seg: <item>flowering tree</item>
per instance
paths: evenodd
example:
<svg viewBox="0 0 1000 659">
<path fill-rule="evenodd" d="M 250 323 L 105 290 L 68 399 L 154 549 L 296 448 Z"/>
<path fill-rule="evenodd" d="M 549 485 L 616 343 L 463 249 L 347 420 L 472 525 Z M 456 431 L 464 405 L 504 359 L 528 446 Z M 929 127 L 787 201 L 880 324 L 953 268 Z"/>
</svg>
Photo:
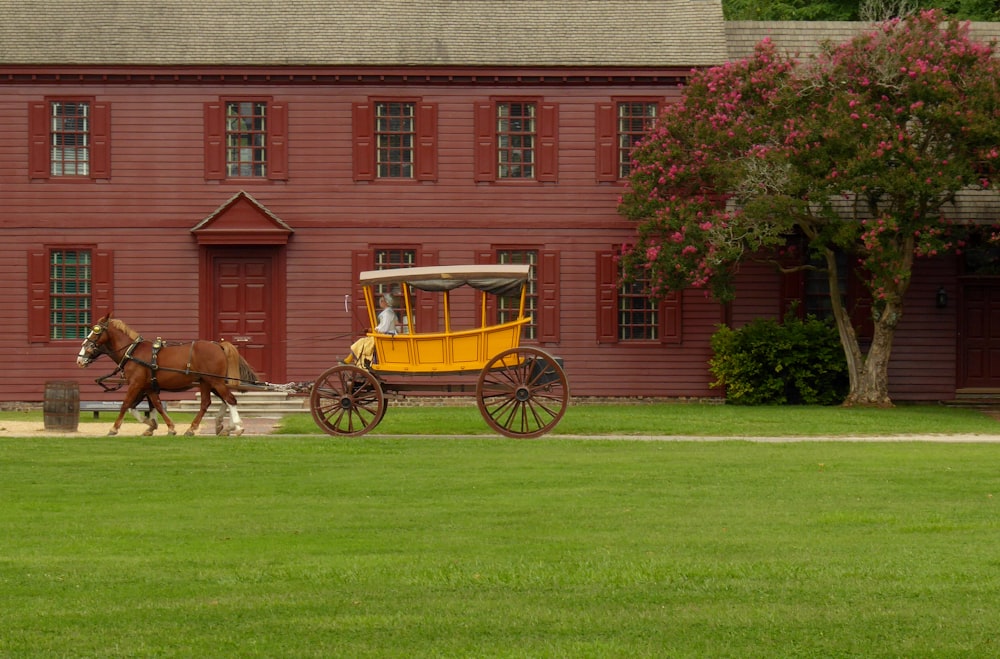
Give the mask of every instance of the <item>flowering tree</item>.
<svg viewBox="0 0 1000 659">
<path fill-rule="evenodd" d="M 732 276 L 741 260 L 783 247 L 793 232 L 806 236 L 813 254 L 825 260 L 835 320 L 848 362 L 851 389 L 845 404 L 888 405 L 888 362 L 915 259 L 961 248 L 946 212 L 959 190 L 990 186 L 1000 165 L 1000 68 L 992 58 L 993 48 L 970 40 L 967 26 L 948 20 L 934 10 L 901 20 L 892 20 L 804 63 L 779 54 L 770 42 L 759 43 L 752 58 L 695 73 L 679 103 L 665 110 L 656 128 L 633 152 L 635 166 L 619 210 L 637 223 L 636 243 L 622 254 L 626 278 L 649 280 L 653 297 L 690 286 L 705 288 L 724 301 L 733 297 Z M 873 298 L 874 337 L 866 353 L 861 349 L 838 287 L 837 252 L 850 253 Z"/>
</svg>

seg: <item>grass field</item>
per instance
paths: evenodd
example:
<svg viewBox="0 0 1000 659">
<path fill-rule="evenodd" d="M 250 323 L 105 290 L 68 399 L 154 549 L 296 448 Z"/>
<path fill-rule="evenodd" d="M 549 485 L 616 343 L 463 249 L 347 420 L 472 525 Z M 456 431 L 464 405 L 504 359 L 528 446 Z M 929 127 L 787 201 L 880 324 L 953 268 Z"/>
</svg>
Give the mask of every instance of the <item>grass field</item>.
<svg viewBox="0 0 1000 659">
<path fill-rule="evenodd" d="M 547 439 L 333 438 L 324 435 L 223 438 L 0 438 L 0 656 L 327 657 L 984 657 L 1000 655 L 996 610 L 1000 610 L 1000 477 L 997 472 L 1000 445 L 893 442 L 804 442 L 782 443 Z"/>
</svg>

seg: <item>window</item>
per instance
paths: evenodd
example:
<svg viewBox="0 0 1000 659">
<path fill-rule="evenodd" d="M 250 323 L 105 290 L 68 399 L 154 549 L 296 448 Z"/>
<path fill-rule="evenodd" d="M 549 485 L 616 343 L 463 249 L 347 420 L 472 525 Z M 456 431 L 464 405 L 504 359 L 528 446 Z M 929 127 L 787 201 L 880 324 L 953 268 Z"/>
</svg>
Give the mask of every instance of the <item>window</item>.
<svg viewBox="0 0 1000 659">
<path fill-rule="evenodd" d="M 629 176 L 631 169 L 631 151 L 637 142 L 650 132 L 653 127 L 663 99 L 647 98 L 614 99 L 609 103 L 599 103 L 596 107 L 596 173 L 598 181 L 618 181 Z"/>
<path fill-rule="evenodd" d="M 375 104 L 376 115 L 377 169 L 378 178 L 413 178 L 415 116 L 413 103 L 384 102 Z"/>
<path fill-rule="evenodd" d="M 52 176 L 73 175 L 81 175 L 85 176 L 89 174 L 90 106 L 88 102 L 70 102 L 51 102 L 51 141 L 52 145 L 51 172 Z"/>
<path fill-rule="evenodd" d="M 52 98 L 40 103 L 31 103 L 29 110 L 29 128 L 30 136 L 29 165 L 31 178 L 53 178 L 86 180 L 109 177 L 109 131 L 110 109 L 107 103 L 98 103 L 92 98 Z"/>
<path fill-rule="evenodd" d="M 287 107 L 268 98 L 237 99 L 231 98 L 205 104 L 205 179 L 247 178 L 281 180 L 287 179 Z"/>
<path fill-rule="evenodd" d="M 355 181 L 433 181 L 437 179 L 437 105 L 417 99 L 397 99 L 371 98 L 367 102 L 353 104 L 354 151 L 353 156 L 353 175 Z"/>
<path fill-rule="evenodd" d="M 677 292 L 671 292 L 658 303 L 653 301 L 646 292 L 645 282 L 639 281 L 626 284 L 622 280 L 620 263 L 615 252 L 608 251 L 597 253 L 598 288 L 597 293 L 598 314 L 597 323 L 598 342 L 605 343 L 645 342 L 680 343 L 682 338 L 682 296 Z"/>
<path fill-rule="evenodd" d="M 497 99 L 489 102 L 478 103 L 475 107 L 475 181 L 480 182 L 503 180 L 507 181 L 530 180 L 546 182 L 557 181 L 558 157 L 558 105 L 538 99 Z"/>
<path fill-rule="evenodd" d="M 112 264 L 111 253 L 83 247 L 55 247 L 42 251 L 29 253 L 30 306 L 29 319 L 31 341 L 39 342 L 53 340 L 85 338 L 93 321 L 95 309 L 112 309 L 110 296 Z"/>
<path fill-rule="evenodd" d="M 525 299 L 525 314 L 532 316 L 532 322 L 524 327 L 523 339 L 534 340 L 538 338 L 538 287 L 537 274 L 538 254 L 537 250 L 497 250 L 497 263 L 504 264 L 529 264 L 531 268 L 531 274 L 527 283 Z M 511 322 L 517 318 L 520 305 L 520 295 L 497 296 L 497 319 L 499 323 Z"/>
<path fill-rule="evenodd" d="M 263 102 L 240 101 L 226 103 L 226 169 L 228 177 L 262 177 L 266 175 L 267 163 L 267 104 Z"/>
<path fill-rule="evenodd" d="M 536 107 L 534 103 L 519 102 L 497 103 L 497 131 L 498 179 L 534 179 L 534 167 L 536 131 L 535 122 Z"/>
<path fill-rule="evenodd" d="M 410 249 L 384 248 L 374 250 L 374 270 L 386 270 L 409 267 L 414 267 L 416 263 L 416 250 Z M 399 321 L 398 333 L 404 334 L 409 333 L 410 321 L 403 306 L 402 292 L 397 285 L 390 289 L 388 285 L 379 284 L 374 291 L 376 298 L 387 292 L 394 297 L 396 304 L 395 312 Z M 411 288 L 409 292 L 413 300 L 416 296 L 416 291 Z"/>
<path fill-rule="evenodd" d="M 639 141 L 651 130 L 657 114 L 658 106 L 656 102 L 618 102 L 617 107 L 617 130 L 619 154 L 618 158 L 619 168 L 619 178 L 627 178 L 631 170 L 631 151 L 635 144 Z"/>
<path fill-rule="evenodd" d="M 621 283 L 618 295 L 618 339 L 622 341 L 635 340 L 658 340 L 660 331 L 658 310 L 645 292 L 646 283 L 642 281 L 637 281 L 630 283 Z"/>
</svg>

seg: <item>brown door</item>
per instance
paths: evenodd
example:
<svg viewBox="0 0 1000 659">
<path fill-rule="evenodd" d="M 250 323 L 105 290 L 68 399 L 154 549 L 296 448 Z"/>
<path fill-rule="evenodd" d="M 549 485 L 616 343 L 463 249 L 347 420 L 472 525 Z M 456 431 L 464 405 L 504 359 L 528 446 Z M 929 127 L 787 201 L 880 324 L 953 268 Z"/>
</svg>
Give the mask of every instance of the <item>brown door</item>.
<svg viewBox="0 0 1000 659">
<path fill-rule="evenodd" d="M 237 255 L 216 255 L 213 261 L 213 276 L 214 288 L 213 299 L 215 336 L 231 342 L 236 345 L 242 355 L 255 369 L 260 380 L 265 381 L 274 375 L 271 359 L 274 330 L 271 323 L 273 303 L 273 258 L 266 254 L 243 254 Z"/>
<path fill-rule="evenodd" d="M 991 283 L 969 282 L 964 285 L 962 290 L 961 337 L 959 349 L 960 367 L 959 388 L 1000 388 L 1000 287 Z"/>
</svg>

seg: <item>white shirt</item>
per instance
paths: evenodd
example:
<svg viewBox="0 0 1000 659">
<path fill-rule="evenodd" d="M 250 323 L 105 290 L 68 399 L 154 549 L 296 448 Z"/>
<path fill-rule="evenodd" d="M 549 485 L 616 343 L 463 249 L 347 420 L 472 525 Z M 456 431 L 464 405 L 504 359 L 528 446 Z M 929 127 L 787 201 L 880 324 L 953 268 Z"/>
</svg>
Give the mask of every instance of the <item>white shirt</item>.
<svg viewBox="0 0 1000 659">
<path fill-rule="evenodd" d="M 387 334 L 396 334 L 396 315 L 392 308 L 387 307 L 379 313 L 379 323 L 375 330 L 376 333 Z"/>
</svg>

